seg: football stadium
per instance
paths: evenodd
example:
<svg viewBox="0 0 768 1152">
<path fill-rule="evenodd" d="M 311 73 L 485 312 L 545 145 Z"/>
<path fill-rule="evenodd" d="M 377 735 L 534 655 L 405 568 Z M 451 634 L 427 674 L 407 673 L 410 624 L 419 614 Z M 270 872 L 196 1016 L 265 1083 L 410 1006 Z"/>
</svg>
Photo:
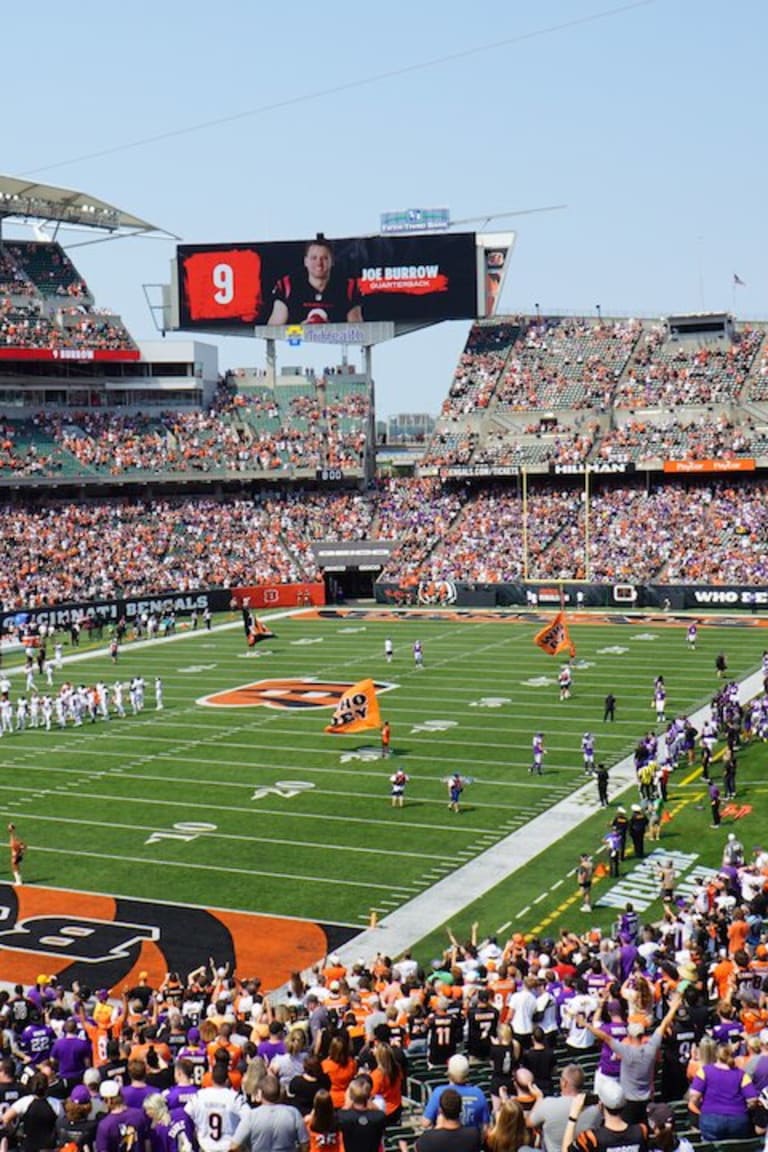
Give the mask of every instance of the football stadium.
<svg viewBox="0 0 768 1152">
<path fill-rule="evenodd" d="M 509 304 L 526 222 L 507 228 L 508 212 L 459 220 L 441 208 L 383 211 L 375 233 L 355 224 L 326 235 L 299 216 L 289 239 L 249 239 L 215 210 L 167 230 L 91 192 L 98 180 L 65 187 L 42 170 L 0 177 L 0 474 L 4 558 L 0 578 L 0 797 L 10 853 L 0 884 L 1 1134 L 11 1152 L 248 1152 L 300 1150 L 630 1152 L 759 1152 L 768 1129 L 768 324 L 737 308 L 744 280 L 733 272 L 729 303 L 646 313 Z M 113 241 L 170 256 L 157 283 L 141 282 L 157 331 L 149 340 L 90 282 L 91 246 Z M 462 336 L 434 412 L 423 411 L 415 380 L 411 414 L 391 415 L 387 363 L 392 350 L 449 328 Z M 225 130 L 238 114 L 188 130 Z"/>
</svg>

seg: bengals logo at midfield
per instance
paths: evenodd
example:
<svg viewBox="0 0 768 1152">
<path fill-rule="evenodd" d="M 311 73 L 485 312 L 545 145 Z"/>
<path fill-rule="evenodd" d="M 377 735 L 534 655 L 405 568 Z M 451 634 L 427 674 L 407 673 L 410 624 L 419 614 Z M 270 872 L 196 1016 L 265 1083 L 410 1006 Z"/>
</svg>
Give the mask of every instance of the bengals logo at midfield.
<svg viewBox="0 0 768 1152">
<path fill-rule="evenodd" d="M 200 698 L 198 704 L 217 707 L 249 707 L 262 706 L 279 709 L 335 708 L 344 695 L 354 686 L 355 682 L 324 681 L 308 678 L 290 679 L 265 679 Z M 396 684 L 375 682 L 376 692 L 390 691 Z"/>
</svg>

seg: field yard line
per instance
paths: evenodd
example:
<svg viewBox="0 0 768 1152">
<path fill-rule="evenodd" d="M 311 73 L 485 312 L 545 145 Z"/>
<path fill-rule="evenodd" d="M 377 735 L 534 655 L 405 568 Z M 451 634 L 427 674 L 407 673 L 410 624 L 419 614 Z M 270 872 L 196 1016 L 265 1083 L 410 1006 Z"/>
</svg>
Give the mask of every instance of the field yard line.
<svg viewBox="0 0 768 1152">
<path fill-rule="evenodd" d="M 421 859 L 440 861 L 445 860 L 443 855 L 426 853 L 421 850 L 410 852 L 388 850 L 378 847 L 357 847 L 344 844 L 330 844 L 326 841 L 322 842 L 305 841 L 293 839 L 278 839 L 273 836 L 251 836 L 210 831 L 199 833 L 201 839 L 237 841 L 256 844 L 273 844 L 279 846 L 319 849 L 330 854 L 338 851 Z M 44 821 L 62 824 L 93 826 L 93 820 L 65 817 L 60 815 L 48 816 L 25 812 L 25 822 Z M 140 832 L 153 833 L 164 830 L 156 825 L 136 825 L 116 822 L 110 818 L 109 824 L 111 828 Z M 45 795 L 57 795 L 60 789 L 44 789 Z M 78 791 L 78 797 L 94 798 L 93 794 Z"/>
<path fill-rule="evenodd" d="M 115 799 L 128 799 L 133 804 L 144 804 L 174 808 L 179 811 L 184 808 L 197 809 L 211 813 L 211 804 L 191 801 L 167 800 L 143 797 L 119 797 L 115 792 L 105 793 L 86 793 L 79 791 L 76 796 L 101 800 L 114 803 Z M 407 829 L 431 830 L 436 828 L 441 831 L 449 830 L 475 836 L 481 829 L 465 827 L 452 823 L 445 825 L 427 824 L 408 822 Z M 319 817 L 317 813 L 290 812 L 291 819 L 305 819 L 342 822 L 348 825 L 353 822 L 348 816 L 341 816 L 327 813 Z M 392 819 L 357 817 L 354 823 L 392 829 Z M 0 785 L 0 792 L 30 791 L 41 792 L 28 784 Z M 252 810 L 253 816 L 286 816 L 285 811 L 259 807 Z M 242 806 L 225 806 L 218 803 L 215 810 L 242 814 L 243 810 Z M 60 794 L 72 798 L 71 788 L 53 788 L 44 790 L 52 795 Z M 56 771 L 67 771 L 77 774 L 75 769 L 56 769 Z M 438 803 L 442 805 L 443 801 L 429 801 L 425 803 Z M 347 795 L 339 792 L 332 795 Z M 135 777 L 142 780 L 146 777 Z"/>
<path fill-rule="evenodd" d="M 482 780 L 473 769 L 477 767 L 495 767 L 510 768 L 509 763 L 504 761 L 469 761 L 464 755 L 462 762 L 472 768 L 473 782 L 491 784 L 495 787 L 524 787 L 542 790 L 546 785 L 523 779 L 495 780 Z M 335 775 L 344 774 L 357 777 L 366 776 L 380 779 L 383 769 L 382 758 L 366 763 L 379 763 L 379 771 L 354 766 L 349 768 L 340 764 L 328 766 L 303 764 L 301 771 Z M 268 762 L 250 761 L 245 763 L 240 759 L 235 760 L 217 759 L 217 766 L 240 768 L 269 768 L 275 771 L 296 771 L 291 765 L 282 766 L 272 757 Z M 414 760 L 427 760 L 434 765 L 434 757 L 412 757 L 406 754 L 399 758 L 396 754 L 391 758 L 396 761 L 401 760 L 409 764 Z M 200 765 L 209 765 L 210 761 L 205 758 L 189 758 L 185 756 L 184 760 L 185 764 Z M 163 760 L 175 759 L 173 752 L 152 753 L 152 759 Z M 576 771 L 583 777 L 583 769 L 577 769 L 570 766 L 559 766 L 558 770 Z M 202 742 L 195 741 L 185 743 L 184 747 L 198 747 Z M 565 792 L 571 792 L 571 785 L 564 783 L 558 786 Z M 125 755 L 117 752 L 100 752 L 91 751 L 90 754 Z M 413 775 L 411 779 L 423 779 L 434 780 L 433 775 L 419 777 Z M 441 764 L 452 758 L 441 756 Z M 551 794 L 552 790 L 551 786 L 546 790 Z M 521 772 L 528 769 L 516 768 Z M 219 743 L 212 739 L 209 743 Z"/>
<path fill-rule="evenodd" d="M 147 780 L 163 783 L 186 783 L 189 778 L 156 776 L 133 771 L 130 767 L 125 774 L 122 767 L 116 767 L 103 772 L 92 773 L 91 776 L 108 776 L 112 779 L 120 779 L 129 782 L 133 780 Z M 67 768 L 24 762 L 22 766 L 26 772 L 50 773 L 55 772 L 69 776 L 81 776 L 84 768 Z M 156 798 L 135 797 L 131 795 L 120 797 L 133 803 L 172 804 L 197 808 L 211 808 L 211 802 L 173 801 Z M 196 783 L 217 788 L 226 787 L 250 790 L 260 786 L 258 781 L 242 782 L 207 780 L 198 779 Z M 473 801 L 473 809 L 488 809 L 496 811 L 517 811 L 514 802 L 507 805 L 499 802 Z M 319 796 L 350 798 L 350 792 L 316 787 L 312 794 Z M 437 798 L 422 798 L 407 805 L 412 808 L 418 806 L 445 807 L 445 801 Z M 356 798 L 377 803 L 383 794 L 358 794 Z M 68 788 L 58 787 L 50 790 L 69 794 L 75 781 L 68 781 Z M 494 835 L 493 829 L 475 829 L 478 834 Z M 325 816 L 322 819 L 347 819 L 354 823 L 357 818 Z M 242 811 L 242 808 L 229 808 L 216 804 L 222 811 Z M 292 818 L 298 813 L 290 811 L 284 811 L 278 814 Z M 4 785 L 0 788 L 12 791 L 19 786 Z M 420 825 L 408 823 L 407 827 L 433 827 L 433 825 Z M 96 799 L 108 799 L 102 794 L 89 794 Z M 266 810 L 253 808 L 252 812 L 257 813 Z M 367 818 L 359 818 L 360 822 L 368 822 Z"/>
<path fill-rule="evenodd" d="M 368 929 L 336 950 L 345 964 L 353 964 L 359 956 L 372 956 L 378 953 L 396 957 L 431 933 L 540 854 L 540 846 L 550 845 L 574 830 L 588 818 L 601 810 L 594 798 L 594 784 L 586 783 L 570 796 L 560 801 L 517 831 L 513 832 L 495 845 L 380 921 L 375 929 Z M 633 757 L 628 755 L 611 772 L 613 799 L 636 787 Z M 739 684 L 739 700 L 744 703 L 762 690 L 762 671 L 758 670 Z M 711 711 L 708 704 L 690 714 L 691 722 L 699 729 Z M 517 920 L 529 909 L 530 905 L 516 914 Z M 580 797 L 589 799 L 589 804 L 577 803 Z"/>
<path fill-rule="evenodd" d="M 154 862 L 154 867 L 170 867 L 212 872 L 305 882 L 309 884 L 328 884 L 359 888 L 380 889 L 385 882 L 381 880 L 367 882 L 324 877 L 320 874 L 308 875 L 274 872 L 245 868 L 169 860 L 159 860 Z M 35 845 L 35 851 L 72 858 L 90 858 L 104 861 L 104 854 L 67 848 L 57 848 Z M 109 860 L 147 866 L 147 856 L 133 856 L 110 854 Z M 402 886 L 391 890 L 407 892 L 413 889 Z M 31 814 L 24 812 L 25 819 Z"/>
</svg>

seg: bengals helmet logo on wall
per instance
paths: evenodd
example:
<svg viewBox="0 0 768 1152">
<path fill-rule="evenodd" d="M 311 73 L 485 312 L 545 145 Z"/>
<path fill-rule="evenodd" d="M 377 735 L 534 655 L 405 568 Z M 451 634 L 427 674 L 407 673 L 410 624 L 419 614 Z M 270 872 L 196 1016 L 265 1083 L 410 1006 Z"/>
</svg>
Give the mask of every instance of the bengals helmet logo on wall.
<svg viewBox="0 0 768 1152">
<path fill-rule="evenodd" d="M 247 707 L 262 706 L 278 709 L 334 708 L 356 681 L 324 681 L 307 678 L 287 679 L 265 679 L 200 698 L 198 704 L 217 707 Z M 386 692 L 398 686 L 392 683 L 375 682 L 376 692 Z"/>
<path fill-rule="evenodd" d="M 421 581 L 418 586 L 417 599 L 419 604 L 428 605 L 447 605 L 455 603 L 457 599 L 457 590 L 454 582 L 449 580 Z"/>
</svg>

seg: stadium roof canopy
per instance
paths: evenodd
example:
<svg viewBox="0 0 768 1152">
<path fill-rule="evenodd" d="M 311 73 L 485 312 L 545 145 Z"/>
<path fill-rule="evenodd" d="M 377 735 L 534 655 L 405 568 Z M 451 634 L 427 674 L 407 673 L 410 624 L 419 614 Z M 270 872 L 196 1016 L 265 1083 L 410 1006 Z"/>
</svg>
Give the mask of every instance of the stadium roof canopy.
<svg viewBox="0 0 768 1152">
<path fill-rule="evenodd" d="M 85 226 L 118 232 L 124 229 L 136 232 L 154 232 L 163 231 L 150 223 L 130 214 L 86 193 L 7 176 L 0 176 L 0 222 L 4 219 L 40 220 L 72 225 Z"/>
</svg>

